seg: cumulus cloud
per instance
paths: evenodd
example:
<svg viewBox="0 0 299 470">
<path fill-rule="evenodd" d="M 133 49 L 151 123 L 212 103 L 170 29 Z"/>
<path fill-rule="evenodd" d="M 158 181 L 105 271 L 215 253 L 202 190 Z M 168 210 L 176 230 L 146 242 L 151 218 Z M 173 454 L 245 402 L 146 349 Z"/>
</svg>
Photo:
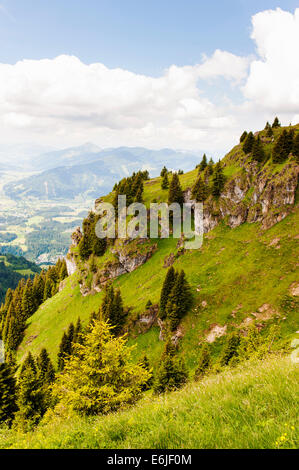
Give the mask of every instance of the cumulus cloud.
<svg viewBox="0 0 299 470">
<path fill-rule="evenodd" d="M 243 57 L 237 56 L 229 52 L 217 49 L 211 57 L 204 56 L 204 60 L 203 64 L 198 67 L 198 76 L 203 79 L 206 79 L 222 77 L 228 80 L 232 80 L 238 83 L 247 77 L 247 72 L 249 64 L 249 57 Z"/>
<path fill-rule="evenodd" d="M 246 98 L 255 102 L 260 106 L 273 112 L 292 113 L 299 113 L 299 62 L 298 58 L 299 40 L 299 9 L 296 9 L 294 14 L 282 10 L 278 9 L 261 12 L 255 15 L 252 19 L 253 28 L 251 38 L 255 41 L 259 58 L 251 62 L 249 76 L 243 91 Z"/>
<path fill-rule="evenodd" d="M 160 76 L 156 78 L 131 72 L 120 68 L 111 69 L 100 63 L 87 65 L 74 56 L 62 55 L 53 59 L 33 60 L 24 60 L 12 65 L 0 63 L 0 123 L 4 139 L 18 141 L 29 141 L 40 144 L 63 146 L 81 144 L 86 141 L 93 141 L 100 146 L 139 145 L 155 148 L 168 147 L 191 149 L 209 149 L 214 152 L 228 150 L 235 142 L 240 132 L 246 129 L 258 129 L 276 114 L 281 118 L 290 121 L 299 114 L 299 63 L 297 59 L 299 42 L 299 8 L 292 14 L 279 9 L 259 13 L 252 18 L 252 38 L 256 46 L 256 57 L 242 57 L 217 49 L 210 57 L 204 56 L 201 63 L 190 66 L 171 66 Z M 205 81 L 221 78 L 233 83 L 239 92 L 238 102 L 234 103 L 234 92 L 223 97 L 221 101 L 215 102 L 205 91 Z"/>
</svg>

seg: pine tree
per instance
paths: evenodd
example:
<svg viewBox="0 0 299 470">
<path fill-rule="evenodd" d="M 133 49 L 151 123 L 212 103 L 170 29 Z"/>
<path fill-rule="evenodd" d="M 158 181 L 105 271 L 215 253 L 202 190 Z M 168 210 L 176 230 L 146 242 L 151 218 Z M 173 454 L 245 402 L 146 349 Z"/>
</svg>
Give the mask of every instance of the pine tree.
<svg viewBox="0 0 299 470">
<path fill-rule="evenodd" d="M 201 176 L 199 176 L 192 189 L 191 195 L 192 199 L 196 200 L 198 202 L 204 202 L 206 199 L 208 195 L 208 189 L 203 180 Z"/>
<path fill-rule="evenodd" d="M 50 298 L 51 298 L 52 294 L 52 289 L 54 285 L 53 281 L 49 278 L 47 278 L 45 282 L 44 293 L 43 300 L 45 301 Z"/>
<path fill-rule="evenodd" d="M 177 389 L 184 385 L 187 381 L 188 375 L 185 364 L 183 360 L 177 357 L 172 348 L 171 347 L 170 352 L 166 351 L 169 345 L 169 339 L 166 344 L 163 352 L 161 358 L 155 378 L 154 385 L 154 392 L 158 394 Z"/>
<path fill-rule="evenodd" d="M 221 163 L 220 161 L 216 164 L 215 169 L 213 174 L 212 185 L 212 195 L 215 197 L 219 197 L 224 187 L 225 182 L 225 178 L 223 172 Z"/>
<path fill-rule="evenodd" d="M 68 277 L 68 274 L 67 267 L 65 259 L 64 259 L 62 263 L 62 265 L 59 272 L 59 277 L 60 281 L 62 281 Z"/>
<path fill-rule="evenodd" d="M 121 294 L 119 289 L 115 291 L 115 292 L 109 317 L 109 321 L 110 323 L 113 327 L 113 334 L 118 335 L 122 329 L 125 320 L 125 316 L 122 299 Z"/>
<path fill-rule="evenodd" d="M 143 203 L 143 183 L 142 186 L 139 187 L 136 194 L 134 202 L 139 203 Z"/>
<path fill-rule="evenodd" d="M 76 324 L 74 332 L 74 337 L 73 342 L 75 343 L 79 343 L 81 344 L 83 337 L 82 339 L 83 333 L 83 328 L 80 317 L 79 317 Z"/>
<path fill-rule="evenodd" d="M 29 278 L 26 283 L 25 290 L 24 288 L 22 299 L 22 309 L 24 318 L 27 319 L 34 313 L 35 309 L 35 303 L 33 297 L 33 291 L 32 282 L 30 278 Z"/>
<path fill-rule="evenodd" d="M 278 117 L 275 117 L 274 121 L 272 125 L 272 128 L 276 128 L 281 127 L 281 125 L 279 121 Z"/>
<path fill-rule="evenodd" d="M 223 366 L 229 365 L 229 364 L 233 357 L 237 356 L 238 354 L 238 348 L 240 344 L 240 337 L 238 333 L 234 332 L 231 332 L 227 337 L 220 356 L 220 365 Z"/>
<path fill-rule="evenodd" d="M 139 365 L 134 365 L 131 360 L 131 353 L 133 348 L 126 345 L 126 340 L 123 336 L 116 338 L 112 333 L 109 324 L 103 321 L 94 321 L 82 345 L 75 344 L 75 353 L 66 364 L 63 374 L 58 375 L 57 379 L 53 386 L 54 399 L 59 400 L 61 406 L 84 415 L 94 415 L 114 411 L 128 404 L 134 404 L 141 395 L 142 390 L 150 377 L 149 372 Z"/>
<path fill-rule="evenodd" d="M 242 143 L 246 138 L 248 134 L 247 135 L 247 131 L 244 131 L 241 136 L 240 139 L 240 143 Z"/>
<path fill-rule="evenodd" d="M 14 376 L 15 369 L 6 363 L 0 363 L 0 424 L 6 423 L 10 426 L 14 418 L 15 412 L 17 411 L 16 398 L 16 382 Z"/>
<path fill-rule="evenodd" d="M 259 135 L 254 141 L 254 143 L 252 149 L 252 158 L 258 162 L 262 162 L 264 158 L 264 152 L 262 144 Z"/>
<path fill-rule="evenodd" d="M 55 371 L 53 365 L 46 349 L 44 348 L 43 348 L 40 353 L 40 354 L 37 358 L 36 364 L 37 368 L 37 377 L 41 385 L 48 385 L 54 382 L 55 378 Z"/>
<path fill-rule="evenodd" d="M 142 390 L 143 391 L 149 390 L 151 388 L 153 381 L 153 370 L 151 366 L 150 368 L 150 363 L 148 358 L 146 354 L 145 353 L 139 364 L 142 367 L 149 373 L 149 377 L 146 383 L 143 385 Z"/>
<path fill-rule="evenodd" d="M 199 358 L 198 366 L 195 373 L 195 379 L 198 380 L 204 376 L 210 368 L 211 366 L 211 360 L 210 351 L 209 347 L 207 343 L 204 343 L 201 349 L 200 355 Z"/>
<path fill-rule="evenodd" d="M 68 337 L 66 333 L 64 331 L 59 347 L 59 351 L 57 357 L 57 362 L 58 370 L 61 371 L 64 369 L 66 352 L 67 347 L 68 343 Z"/>
<path fill-rule="evenodd" d="M 166 174 L 167 176 L 168 171 L 166 167 L 164 166 L 160 174 L 160 176 L 163 178 Z"/>
<path fill-rule="evenodd" d="M 214 170 L 214 162 L 212 158 L 210 158 L 207 169 L 206 168 L 207 174 L 208 177 L 212 175 Z"/>
<path fill-rule="evenodd" d="M 15 416 L 15 424 L 26 430 L 32 426 L 37 424 L 42 415 L 42 396 L 39 385 L 35 363 L 30 352 L 22 366 L 18 382 L 18 390 L 17 399 L 18 411 Z"/>
<path fill-rule="evenodd" d="M 170 294 L 174 285 L 176 277 L 176 273 L 173 267 L 170 267 L 167 272 L 163 285 L 161 292 L 160 299 L 160 304 L 159 315 L 162 320 L 166 317 L 166 307 L 168 300 Z"/>
<path fill-rule="evenodd" d="M 180 321 L 188 311 L 192 304 L 192 297 L 190 287 L 183 269 L 176 277 L 173 287 L 168 297 L 168 300 L 166 306 L 166 315 L 168 324 L 171 331 L 175 330 L 180 322 Z"/>
<path fill-rule="evenodd" d="M 289 133 L 284 129 L 283 131 L 278 138 L 273 148 L 272 157 L 273 163 L 281 163 L 287 159 L 293 147 L 293 132 Z"/>
<path fill-rule="evenodd" d="M 249 132 L 244 142 L 243 147 L 243 151 L 246 155 L 247 154 L 251 153 L 253 147 L 254 141 L 254 136 L 252 132 Z"/>
<path fill-rule="evenodd" d="M 178 175 L 174 173 L 170 184 L 168 198 L 168 204 L 170 205 L 173 203 L 177 203 L 181 205 L 184 203 L 184 198 Z"/>
<path fill-rule="evenodd" d="M 201 162 L 199 167 L 199 171 L 204 171 L 208 164 L 207 163 L 207 159 L 206 154 L 204 154 Z"/>
<path fill-rule="evenodd" d="M 87 260 L 92 252 L 90 241 L 89 237 L 87 235 L 83 235 L 83 236 L 79 243 L 78 247 L 80 259 L 84 261 L 85 260 Z"/>
<path fill-rule="evenodd" d="M 168 189 L 169 187 L 169 183 L 167 171 L 163 176 L 163 178 L 161 184 L 161 189 L 164 190 Z"/>
</svg>

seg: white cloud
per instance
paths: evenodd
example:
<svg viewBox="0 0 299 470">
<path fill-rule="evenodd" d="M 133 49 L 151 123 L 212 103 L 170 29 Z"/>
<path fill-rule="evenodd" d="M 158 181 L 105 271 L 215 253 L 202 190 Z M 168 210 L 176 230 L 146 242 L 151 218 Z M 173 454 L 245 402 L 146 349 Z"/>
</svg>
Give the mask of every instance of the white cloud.
<svg viewBox="0 0 299 470">
<path fill-rule="evenodd" d="M 54 59 L 32 60 L 23 60 L 14 65 L 0 64 L 0 123 L 3 141 L 28 142 L 45 145 L 64 146 L 81 144 L 87 141 L 92 141 L 101 146 L 140 145 L 154 148 L 171 147 L 190 149 L 209 149 L 219 157 L 224 149 L 229 150 L 244 129 L 258 129 L 277 114 L 284 122 L 295 121 L 294 117 L 299 115 L 299 64 L 298 57 L 299 35 L 299 8 L 292 14 L 278 9 L 259 13 L 252 18 L 252 38 L 256 43 L 257 57 L 241 57 L 218 49 L 209 57 L 204 56 L 202 63 L 191 66 L 171 66 L 159 77 L 155 78 L 130 72 L 121 68 L 111 69 L 100 63 L 86 65 L 74 56 L 62 55 Z M 221 78 L 233 83 L 239 94 L 238 103 L 234 103 L 234 92 L 224 97 L 217 103 L 204 92 L 205 81 Z M 239 103 L 243 92 L 243 101 Z"/>
<path fill-rule="evenodd" d="M 271 10 L 258 13 L 252 18 L 253 28 L 251 38 L 256 42 L 257 50 L 260 58 L 251 63 L 249 76 L 246 84 L 243 90 L 246 98 L 253 101 L 259 106 L 270 111 L 285 113 L 299 113 L 299 38 L 299 8 L 295 10 L 294 14 L 279 9 Z"/>
<path fill-rule="evenodd" d="M 215 78 L 219 77 L 223 77 L 228 80 L 232 80 L 238 83 L 247 77 L 247 72 L 250 58 L 237 56 L 229 52 L 217 49 L 214 53 L 210 58 L 204 56 L 204 61 L 202 65 L 198 66 L 198 76 L 203 79 Z"/>
</svg>

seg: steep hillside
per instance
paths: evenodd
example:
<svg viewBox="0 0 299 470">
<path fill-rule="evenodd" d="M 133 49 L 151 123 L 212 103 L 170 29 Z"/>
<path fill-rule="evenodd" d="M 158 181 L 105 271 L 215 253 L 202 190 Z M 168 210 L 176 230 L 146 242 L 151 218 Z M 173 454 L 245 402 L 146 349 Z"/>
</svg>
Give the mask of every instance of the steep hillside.
<svg viewBox="0 0 299 470">
<path fill-rule="evenodd" d="M 131 308 L 125 327 L 131 337 L 130 342 L 137 342 L 136 361 L 145 350 L 152 362 L 157 361 L 164 343 L 159 340 L 161 323 L 157 320 L 156 309 L 168 265 L 184 270 L 192 289 L 193 307 L 184 319 L 175 335 L 180 344 L 180 352 L 185 358 L 190 369 L 195 369 L 201 344 L 206 340 L 211 343 L 213 353 L 217 353 L 227 333 L 235 329 L 241 331 L 255 319 L 261 329 L 273 323 L 279 323 L 281 327 L 281 343 L 289 344 L 291 339 L 298 336 L 298 258 L 299 220 L 297 183 L 299 167 L 296 158 L 291 154 L 281 162 L 275 164 L 271 157 L 274 145 L 285 129 L 275 128 L 274 137 L 268 138 L 265 131 L 258 133 L 265 157 L 259 163 L 243 151 L 243 144 L 237 145 L 222 161 L 226 181 L 219 198 L 209 195 L 204 204 L 204 244 L 199 250 L 182 250 L 177 239 L 167 239 L 127 241 L 116 240 L 101 257 L 95 256 L 92 271 L 89 263 L 80 259 L 77 247 L 82 235 L 79 230 L 74 235 L 67 261 L 70 277 L 61 285 L 60 292 L 43 304 L 29 320 L 24 340 L 17 351 L 20 360 L 29 350 L 36 354 L 45 346 L 55 361 L 62 334 L 71 322 L 76 322 L 79 316 L 85 323 L 93 312 L 98 311 L 103 297 L 103 287 L 109 278 L 121 289 L 124 304 Z M 167 201 L 169 191 L 161 189 L 161 177 L 144 182 L 143 199 L 147 206 L 152 202 Z M 185 201 L 191 201 L 191 190 L 197 180 L 198 168 L 179 177 L 184 193 Z M 212 185 L 212 179 L 205 171 L 202 175 L 208 188 Z M 145 308 L 149 299 L 154 307 L 149 311 Z M 110 193 L 104 200 L 112 202 L 114 194 Z M 296 137 L 299 131 L 298 125 L 292 128 Z"/>
</svg>

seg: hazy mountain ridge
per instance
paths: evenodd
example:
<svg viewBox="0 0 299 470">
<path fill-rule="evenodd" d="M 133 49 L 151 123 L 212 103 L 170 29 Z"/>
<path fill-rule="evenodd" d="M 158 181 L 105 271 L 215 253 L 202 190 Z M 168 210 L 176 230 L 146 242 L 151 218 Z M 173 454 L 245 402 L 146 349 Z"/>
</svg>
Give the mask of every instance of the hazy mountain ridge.
<svg viewBox="0 0 299 470">
<path fill-rule="evenodd" d="M 176 169 L 189 170 L 199 162 L 200 155 L 168 149 L 158 150 L 151 150 L 137 147 L 133 148 L 119 147 L 121 148 L 100 150 L 92 144 L 87 144 L 83 146 L 45 154 L 35 159 L 35 169 L 45 169 L 41 173 L 6 184 L 4 190 L 7 196 L 15 200 L 27 198 L 54 199 L 72 199 L 76 197 L 90 198 L 92 199 L 110 192 L 116 180 L 128 175 L 135 171 L 149 169 L 151 176 L 158 176 L 164 163 L 170 168 Z"/>
</svg>

